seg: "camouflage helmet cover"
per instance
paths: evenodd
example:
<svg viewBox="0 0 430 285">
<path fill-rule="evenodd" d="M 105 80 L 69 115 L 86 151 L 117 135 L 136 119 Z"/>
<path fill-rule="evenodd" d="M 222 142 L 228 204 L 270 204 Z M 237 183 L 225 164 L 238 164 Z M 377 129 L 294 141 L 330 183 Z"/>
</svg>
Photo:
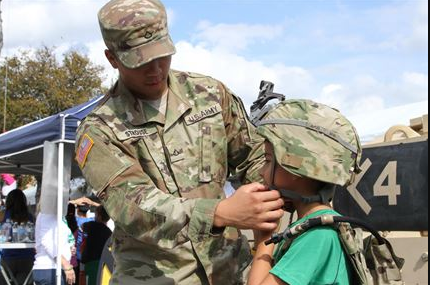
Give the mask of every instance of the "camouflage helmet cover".
<svg viewBox="0 0 430 285">
<path fill-rule="evenodd" d="M 153 60 L 174 54 L 176 50 L 168 32 L 167 19 L 167 15 L 164 5 L 158 0 L 111 0 L 99 11 L 98 17 L 102 35 L 106 45 L 119 59 L 127 68 L 137 68 Z"/>
<path fill-rule="evenodd" d="M 305 177 L 332 184 L 343 186 L 350 184 L 353 180 L 355 174 L 359 172 L 359 163 L 362 152 L 359 137 L 353 125 L 338 111 L 325 105 L 306 100 L 291 100 L 281 102 L 270 111 L 259 123 L 257 131 L 261 135 L 273 145 L 276 158 L 279 165 L 289 172 L 298 176 Z"/>
</svg>

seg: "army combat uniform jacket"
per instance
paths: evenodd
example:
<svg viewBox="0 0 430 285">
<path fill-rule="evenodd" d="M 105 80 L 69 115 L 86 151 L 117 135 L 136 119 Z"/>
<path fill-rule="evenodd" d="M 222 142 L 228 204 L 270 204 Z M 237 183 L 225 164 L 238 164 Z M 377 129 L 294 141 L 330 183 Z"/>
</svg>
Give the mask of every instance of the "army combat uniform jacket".
<svg viewBox="0 0 430 285">
<path fill-rule="evenodd" d="M 115 268 L 111 282 L 115 284 L 180 285 L 208 284 L 223 285 L 243 284 L 242 271 L 252 261 L 246 238 L 233 228 L 213 229 L 214 211 L 224 195 L 223 187 L 229 174 L 237 175 L 245 183 L 261 181 L 258 173 L 264 158 L 262 138 L 256 136 L 254 128 L 249 122 L 242 104 L 222 83 L 211 78 L 195 74 L 171 71 L 169 75 L 169 88 L 167 112 L 165 116 L 145 103 L 138 102 L 119 80 L 101 105 L 87 117 L 78 130 L 76 157 L 86 179 L 96 192 L 116 226 L 113 236 L 113 249 Z"/>
</svg>

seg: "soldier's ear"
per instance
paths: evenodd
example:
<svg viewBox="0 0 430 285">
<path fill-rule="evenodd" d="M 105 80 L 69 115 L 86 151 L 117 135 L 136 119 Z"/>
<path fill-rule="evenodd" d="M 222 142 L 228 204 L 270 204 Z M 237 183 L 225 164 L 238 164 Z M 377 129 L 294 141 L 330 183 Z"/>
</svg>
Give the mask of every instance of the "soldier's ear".
<svg viewBox="0 0 430 285">
<path fill-rule="evenodd" d="M 105 50 L 105 55 L 108 60 L 113 68 L 116 69 L 118 69 L 118 64 L 117 59 L 114 53 L 108 49 Z"/>
</svg>

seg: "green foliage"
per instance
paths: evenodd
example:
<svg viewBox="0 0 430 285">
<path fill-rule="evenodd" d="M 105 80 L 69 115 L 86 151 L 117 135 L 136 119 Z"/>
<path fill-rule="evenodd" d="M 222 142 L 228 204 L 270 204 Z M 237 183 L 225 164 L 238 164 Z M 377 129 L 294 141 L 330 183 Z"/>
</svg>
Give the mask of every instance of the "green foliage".
<svg viewBox="0 0 430 285">
<path fill-rule="evenodd" d="M 106 90 L 102 85 L 102 77 L 103 67 L 93 64 L 88 57 L 75 51 L 71 51 L 63 55 L 61 64 L 56 58 L 53 48 L 43 47 L 32 53 L 28 51 L 22 51 L 19 55 L 8 58 L 0 66 L 0 122 L 3 127 L 3 112 L 4 104 L 6 65 L 8 74 L 7 95 L 7 120 L 6 129 L 9 130 L 46 117 L 87 101 L 100 94 L 104 94 Z"/>
</svg>

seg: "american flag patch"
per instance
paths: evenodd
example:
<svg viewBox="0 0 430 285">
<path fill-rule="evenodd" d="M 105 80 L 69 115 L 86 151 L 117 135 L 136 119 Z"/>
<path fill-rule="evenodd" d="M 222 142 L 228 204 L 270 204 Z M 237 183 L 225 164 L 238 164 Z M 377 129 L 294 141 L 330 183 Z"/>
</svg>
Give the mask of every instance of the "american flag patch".
<svg viewBox="0 0 430 285">
<path fill-rule="evenodd" d="M 80 144 L 77 150 L 76 159 L 81 169 L 84 167 L 89 153 L 91 150 L 94 144 L 94 141 L 86 134 L 85 134 L 82 139 Z"/>
</svg>

